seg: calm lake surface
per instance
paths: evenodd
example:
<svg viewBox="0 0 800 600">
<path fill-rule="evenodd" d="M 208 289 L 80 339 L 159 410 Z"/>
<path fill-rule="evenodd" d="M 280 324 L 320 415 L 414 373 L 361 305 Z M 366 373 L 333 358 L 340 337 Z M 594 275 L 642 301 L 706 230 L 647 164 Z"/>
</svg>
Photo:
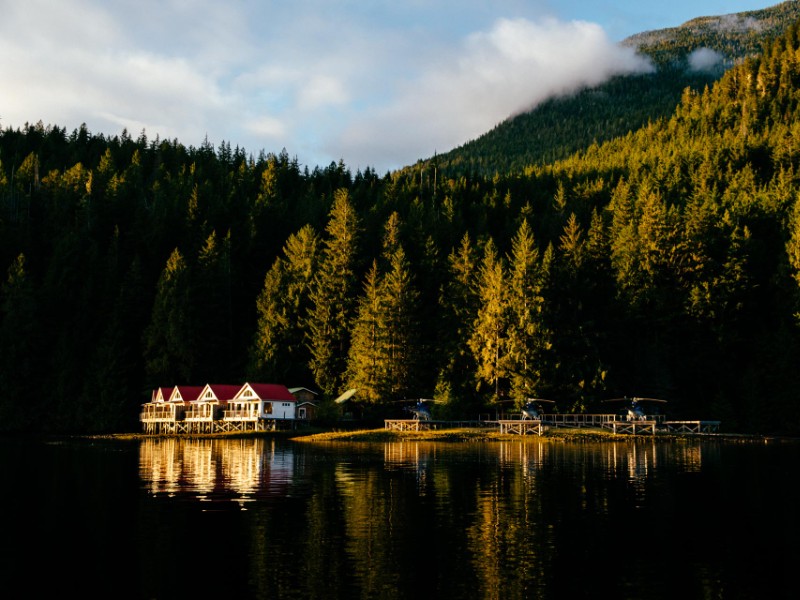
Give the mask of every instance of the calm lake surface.
<svg viewBox="0 0 800 600">
<path fill-rule="evenodd" d="M 149 439 L 129 442 L 0 440 L 3 480 L 2 588 L 20 590 L 15 597 L 145 598 L 632 598 L 796 598 L 800 564 L 799 473 L 800 444 L 793 442 L 737 442 L 708 440 L 571 443 L 536 440 L 472 443 L 306 443 L 264 438 L 237 440 Z"/>
</svg>

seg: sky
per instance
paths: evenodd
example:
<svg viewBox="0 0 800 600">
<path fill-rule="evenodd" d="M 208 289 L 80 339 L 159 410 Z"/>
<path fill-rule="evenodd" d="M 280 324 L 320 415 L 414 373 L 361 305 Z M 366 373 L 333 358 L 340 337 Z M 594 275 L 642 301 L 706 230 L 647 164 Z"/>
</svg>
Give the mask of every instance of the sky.
<svg viewBox="0 0 800 600">
<path fill-rule="evenodd" d="M 72 131 L 84 123 L 92 134 L 117 135 L 126 129 L 132 137 L 175 139 L 187 146 L 230 144 L 252 154 L 285 152 L 310 169 L 341 161 L 354 172 L 370 167 L 381 174 L 449 150 L 476 138 L 511 116 L 530 109 L 549 97 L 600 83 L 613 75 L 650 69 L 648 62 L 618 42 L 638 32 L 677 26 L 692 18 L 761 9 L 779 3 L 775 1 L 657 0 L 225 0 L 0 0 L 0 128 L 17 128 L 40 121 Z"/>
</svg>

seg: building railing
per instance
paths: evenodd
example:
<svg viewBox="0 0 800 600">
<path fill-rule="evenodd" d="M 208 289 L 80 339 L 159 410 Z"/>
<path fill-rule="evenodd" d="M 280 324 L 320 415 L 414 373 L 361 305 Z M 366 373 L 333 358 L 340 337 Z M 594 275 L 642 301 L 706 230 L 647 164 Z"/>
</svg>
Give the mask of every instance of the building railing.
<svg viewBox="0 0 800 600">
<path fill-rule="evenodd" d="M 161 421 L 173 421 L 182 420 L 186 411 L 183 406 L 164 404 L 152 404 L 144 406 L 140 415 L 140 421 L 144 422 Z"/>
<path fill-rule="evenodd" d="M 225 410 L 223 414 L 223 420 L 244 420 L 248 421 L 257 420 L 259 417 L 258 407 L 247 407 L 249 408 Z"/>
</svg>

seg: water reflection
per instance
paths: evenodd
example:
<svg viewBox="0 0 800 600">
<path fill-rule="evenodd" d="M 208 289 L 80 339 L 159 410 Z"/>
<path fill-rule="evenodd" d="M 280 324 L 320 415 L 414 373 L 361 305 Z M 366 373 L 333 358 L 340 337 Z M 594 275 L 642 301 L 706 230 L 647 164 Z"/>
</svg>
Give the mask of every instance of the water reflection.
<svg viewBox="0 0 800 600">
<path fill-rule="evenodd" d="M 513 487 L 516 492 L 535 493 L 537 482 L 543 471 L 569 470 L 579 479 L 600 473 L 608 480 L 626 480 L 644 500 L 647 492 L 646 481 L 664 459 L 685 473 L 701 471 L 704 453 L 719 452 L 715 445 L 695 443 L 669 444 L 654 441 L 614 442 L 598 444 L 561 444 L 543 441 L 460 445 L 429 442 L 400 442 L 377 445 L 348 445 L 336 445 L 346 457 L 361 454 L 368 448 L 382 450 L 384 472 L 397 471 L 413 475 L 419 495 L 435 493 L 446 483 L 446 477 L 435 478 L 435 466 L 439 457 L 448 460 L 474 460 L 495 466 L 498 477 L 491 488 L 481 492 L 492 496 L 509 481 L 519 478 Z M 183 494 L 200 500 L 227 499 L 245 502 L 261 497 L 286 495 L 295 480 L 301 476 L 296 463 L 297 447 L 262 438 L 234 439 L 203 439 L 155 438 L 142 441 L 139 450 L 139 473 L 146 490 L 154 496 Z M 336 476 L 344 491 L 364 473 L 345 459 L 336 465 Z"/>
<path fill-rule="evenodd" d="M 209 528 L 200 523 L 204 543 L 244 548 L 248 555 L 237 562 L 245 571 L 236 579 L 256 588 L 256 597 L 338 597 L 405 598 L 417 595 L 420 588 L 450 598 L 533 598 L 586 596 L 600 581 L 609 592 L 628 597 L 696 596 L 675 579 L 674 573 L 690 573 L 695 585 L 711 591 L 723 575 L 718 561 L 722 547 L 706 556 L 700 546 L 688 548 L 673 532 L 686 527 L 705 533 L 706 545 L 725 538 L 719 511 L 720 482 L 709 478 L 707 464 L 721 462 L 719 444 L 687 440 L 684 444 L 650 440 L 594 443 L 561 443 L 544 440 L 452 444 L 429 442 L 303 444 L 260 438 L 231 440 L 170 438 L 146 440 L 139 448 L 139 474 L 148 497 L 154 500 L 180 498 L 195 504 L 227 502 L 242 519 Z M 164 518 L 153 518 L 152 536 L 175 540 L 181 536 L 167 533 Z M 728 487 L 736 490 L 746 472 L 742 470 Z"/>
<path fill-rule="evenodd" d="M 139 447 L 139 474 L 146 490 L 154 496 L 165 495 L 171 497 L 179 495 L 203 501 L 233 500 L 242 505 L 259 498 L 286 495 L 296 476 L 294 469 L 294 453 L 287 447 L 278 448 L 274 440 L 258 438 L 226 440 L 222 439 L 201 439 L 157 438 L 144 440 Z"/>
</svg>

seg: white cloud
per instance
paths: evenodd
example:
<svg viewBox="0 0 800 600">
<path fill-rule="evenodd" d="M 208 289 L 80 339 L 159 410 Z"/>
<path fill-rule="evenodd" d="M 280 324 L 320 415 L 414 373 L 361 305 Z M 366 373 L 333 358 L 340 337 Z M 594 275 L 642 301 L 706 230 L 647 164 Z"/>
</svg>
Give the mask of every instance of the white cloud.
<svg viewBox="0 0 800 600">
<path fill-rule="evenodd" d="M 698 48 L 691 53 L 688 57 L 689 68 L 694 71 L 706 71 L 711 70 L 721 64 L 723 59 L 723 55 L 709 48 Z"/>
<path fill-rule="evenodd" d="M 389 104 L 371 111 L 342 134 L 341 143 L 346 155 L 356 157 L 360 165 L 369 164 L 370 157 L 394 165 L 408 164 L 418 158 L 430 156 L 435 151 L 448 150 L 484 133 L 509 116 L 529 109 L 553 95 L 568 93 L 583 86 L 599 84 L 615 74 L 652 70 L 650 63 L 630 50 L 610 42 L 598 25 L 582 22 L 565 23 L 550 19 L 537 22 L 520 19 L 499 19 L 489 31 L 475 33 L 466 38 L 459 52 L 426 70 Z"/>
<path fill-rule="evenodd" d="M 442 152 L 480 135 L 510 115 L 530 107 L 551 95 L 600 82 L 613 74 L 647 68 L 642 59 L 611 42 L 599 26 L 580 21 L 564 22 L 534 16 L 541 3 L 500 0 L 492 4 L 443 0 L 415 5 L 382 2 L 382 6 L 302 0 L 289 4 L 242 0 L 235 3 L 177 0 L 27 0 L 5 6 L 0 25 L 0 113 L 3 127 L 39 121 L 72 129 L 85 122 L 91 131 L 116 135 L 124 127 L 134 134 L 144 128 L 149 136 L 176 138 L 186 145 L 198 145 L 207 137 L 214 145 L 224 140 L 254 153 L 284 149 L 311 167 L 342 159 L 351 167 L 375 166 L 379 171 L 409 164 L 438 150 Z M 492 20 L 498 11 L 513 11 L 528 18 Z"/>
<path fill-rule="evenodd" d="M 263 116 L 254 118 L 245 123 L 245 129 L 257 136 L 268 138 L 280 138 L 286 136 L 287 132 L 285 124 L 279 119 L 267 116 Z"/>
</svg>

